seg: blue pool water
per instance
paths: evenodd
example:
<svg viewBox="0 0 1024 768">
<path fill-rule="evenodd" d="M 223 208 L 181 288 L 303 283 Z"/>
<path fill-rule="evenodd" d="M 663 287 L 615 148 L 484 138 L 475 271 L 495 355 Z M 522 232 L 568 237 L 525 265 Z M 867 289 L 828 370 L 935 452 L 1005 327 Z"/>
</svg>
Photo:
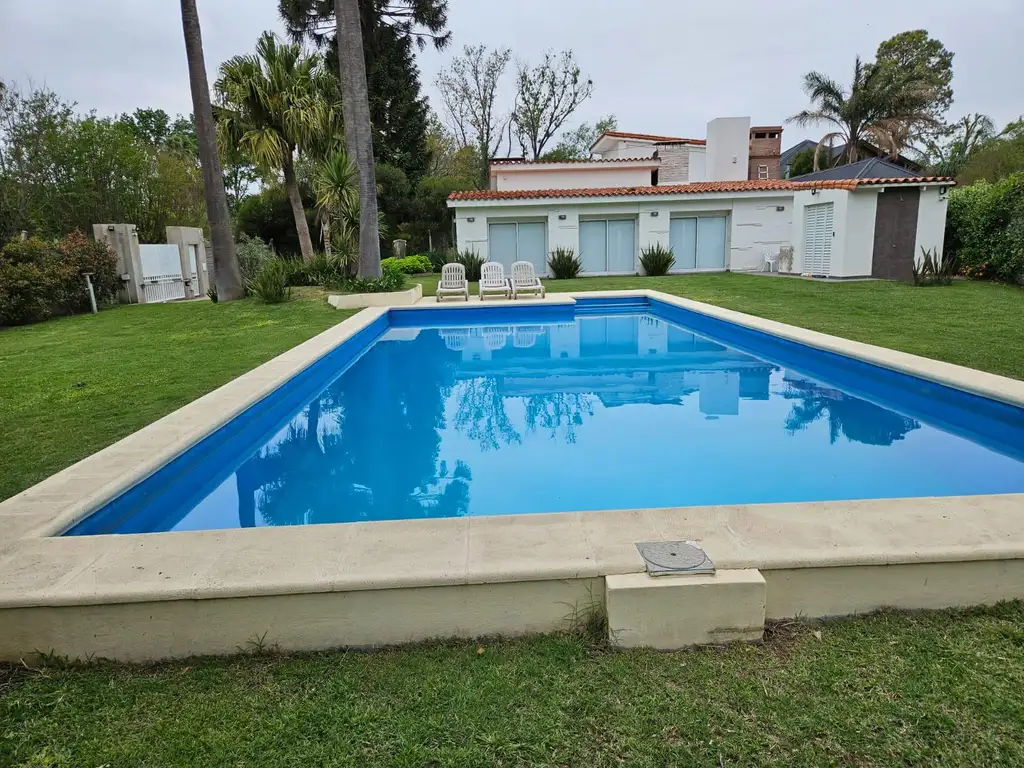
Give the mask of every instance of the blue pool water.
<svg viewBox="0 0 1024 768">
<path fill-rule="evenodd" d="M 675 506 L 1024 492 L 1024 410 L 831 354 L 666 305 L 640 301 L 584 301 L 573 307 L 393 311 L 161 470 L 71 529 L 70 534 L 120 533 L 456 516 Z"/>
</svg>

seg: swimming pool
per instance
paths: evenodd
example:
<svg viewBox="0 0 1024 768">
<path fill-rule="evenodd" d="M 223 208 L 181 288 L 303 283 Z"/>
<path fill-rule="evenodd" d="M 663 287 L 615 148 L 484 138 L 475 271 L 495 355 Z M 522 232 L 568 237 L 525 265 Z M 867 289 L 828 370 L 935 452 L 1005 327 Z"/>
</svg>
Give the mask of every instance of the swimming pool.
<svg viewBox="0 0 1024 768">
<path fill-rule="evenodd" d="M 421 518 L 756 503 L 1013 493 L 1024 491 L 1024 409 L 808 346 L 643 297 L 581 300 L 572 305 L 392 310 L 159 470 L 75 525 L 66 534 L 127 533 Z"/>
</svg>

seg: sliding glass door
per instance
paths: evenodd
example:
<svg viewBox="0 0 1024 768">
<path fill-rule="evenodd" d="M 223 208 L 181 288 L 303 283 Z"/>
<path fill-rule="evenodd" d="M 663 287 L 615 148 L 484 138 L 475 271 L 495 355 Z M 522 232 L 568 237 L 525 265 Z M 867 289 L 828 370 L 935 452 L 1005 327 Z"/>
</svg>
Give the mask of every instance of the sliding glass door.
<svg viewBox="0 0 1024 768">
<path fill-rule="evenodd" d="M 585 273 L 607 273 L 632 274 L 636 272 L 636 236 L 634 219 L 582 220 L 579 228 L 580 256 Z"/>
</svg>

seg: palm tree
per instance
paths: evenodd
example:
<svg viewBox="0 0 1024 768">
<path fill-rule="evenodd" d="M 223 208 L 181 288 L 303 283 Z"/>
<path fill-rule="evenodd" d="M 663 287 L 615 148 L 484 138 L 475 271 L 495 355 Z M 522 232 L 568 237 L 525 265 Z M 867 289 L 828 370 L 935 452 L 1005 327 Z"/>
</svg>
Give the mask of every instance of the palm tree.
<svg viewBox="0 0 1024 768">
<path fill-rule="evenodd" d="M 894 158 L 907 146 L 921 128 L 933 126 L 936 120 L 927 112 L 933 90 L 920 74 L 910 70 L 901 70 L 893 66 L 864 63 L 857 56 L 851 85 L 847 89 L 822 73 L 813 71 L 805 74 L 803 88 L 814 106 L 790 117 L 789 121 L 804 126 L 825 122 L 837 128 L 821 138 L 815 153 L 815 171 L 820 167 L 819 158 L 823 147 L 840 143 L 843 150 L 841 157 L 845 164 L 859 161 L 862 143 L 871 138 Z"/>
<path fill-rule="evenodd" d="M 223 64 L 215 87 L 223 102 L 219 110 L 218 129 L 224 142 L 236 144 L 262 171 L 281 173 L 293 214 L 303 259 L 308 261 L 313 255 L 313 248 L 295 170 L 296 152 L 318 154 L 331 144 L 333 136 L 340 132 L 335 105 L 335 84 L 317 55 L 304 55 L 299 44 L 282 43 L 271 32 L 265 32 L 258 41 L 255 55 L 234 57 Z"/>
<path fill-rule="evenodd" d="M 358 175 L 346 152 L 340 149 L 333 153 L 317 167 L 313 180 L 314 188 L 323 228 L 325 252 L 330 256 L 332 244 L 332 223 L 343 218 L 343 211 L 349 211 L 358 206 Z"/>
<path fill-rule="evenodd" d="M 230 224 L 230 220 L 217 145 L 213 115 L 202 44 L 201 30 L 195 0 L 181 0 L 181 11 L 194 113 L 197 144 L 204 184 L 204 194 L 211 235 L 216 296 L 219 301 L 229 301 L 244 297 L 244 288 L 237 260 Z"/>
<path fill-rule="evenodd" d="M 359 0 L 335 0 L 335 9 L 340 79 L 343 96 L 343 108 L 346 143 L 349 157 L 355 162 L 359 178 L 360 223 L 359 230 L 359 262 L 358 275 L 362 278 L 375 278 L 381 275 L 378 219 L 373 145 L 359 6 Z"/>
</svg>

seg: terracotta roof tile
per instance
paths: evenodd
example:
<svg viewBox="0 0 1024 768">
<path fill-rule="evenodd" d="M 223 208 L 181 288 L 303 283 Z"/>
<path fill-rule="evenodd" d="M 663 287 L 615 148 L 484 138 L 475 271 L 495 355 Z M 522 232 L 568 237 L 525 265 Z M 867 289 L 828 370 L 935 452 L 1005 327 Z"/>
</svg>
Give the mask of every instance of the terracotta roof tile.
<svg viewBox="0 0 1024 768">
<path fill-rule="evenodd" d="M 853 190 L 860 186 L 869 186 L 932 183 L 944 183 L 952 185 L 954 180 L 948 177 L 911 177 L 907 178 L 825 180 L 803 182 L 787 180 L 752 180 L 709 182 L 698 182 L 680 185 L 567 189 L 521 190 L 476 190 L 453 192 L 448 199 L 454 201 L 473 201 L 584 197 L 655 196 L 663 195 L 761 191 L 794 191 L 814 189 L 836 189 Z"/>
</svg>

